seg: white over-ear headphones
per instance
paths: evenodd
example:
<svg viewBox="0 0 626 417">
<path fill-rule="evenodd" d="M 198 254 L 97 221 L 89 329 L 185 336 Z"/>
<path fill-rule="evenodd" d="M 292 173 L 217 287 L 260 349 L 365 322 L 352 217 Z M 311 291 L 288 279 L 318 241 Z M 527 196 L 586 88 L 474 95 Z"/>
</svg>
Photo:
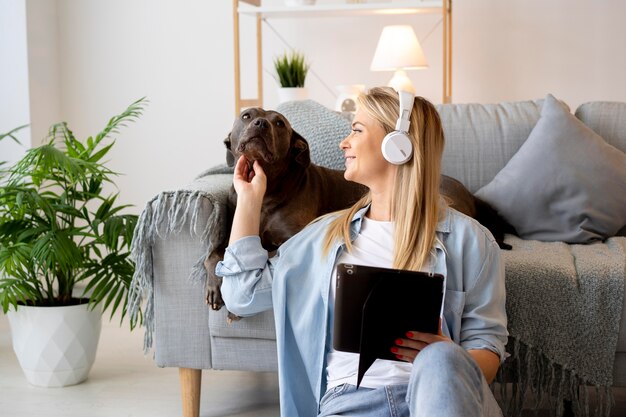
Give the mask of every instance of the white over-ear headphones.
<svg viewBox="0 0 626 417">
<path fill-rule="evenodd" d="M 411 93 L 406 91 L 399 91 L 400 111 L 399 117 L 396 123 L 395 130 L 386 135 L 383 140 L 381 147 L 382 152 L 385 159 L 392 164 L 399 165 L 403 164 L 410 160 L 413 151 L 411 141 L 408 135 L 410 124 L 410 117 L 413 106 L 415 96 Z"/>
</svg>

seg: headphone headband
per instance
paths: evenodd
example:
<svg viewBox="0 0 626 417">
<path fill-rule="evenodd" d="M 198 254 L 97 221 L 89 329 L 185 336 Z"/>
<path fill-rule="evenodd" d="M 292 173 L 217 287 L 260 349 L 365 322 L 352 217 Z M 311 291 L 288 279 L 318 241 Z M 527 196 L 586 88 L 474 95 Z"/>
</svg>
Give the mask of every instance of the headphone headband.
<svg viewBox="0 0 626 417">
<path fill-rule="evenodd" d="M 407 91 L 398 91 L 399 96 L 400 110 L 398 120 L 397 119 L 395 130 L 397 131 L 408 132 L 410 124 L 410 117 L 414 102 L 415 96 L 411 93 Z"/>
<path fill-rule="evenodd" d="M 384 158 L 389 162 L 396 165 L 400 165 L 410 160 L 412 153 L 412 144 L 408 134 L 410 123 L 410 117 L 412 110 L 415 97 L 412 93 L 405 91 L 399 91 L 400 113 L 396 125 L 395 130 L 384 137 L 381 148 Z"/>
</svg>

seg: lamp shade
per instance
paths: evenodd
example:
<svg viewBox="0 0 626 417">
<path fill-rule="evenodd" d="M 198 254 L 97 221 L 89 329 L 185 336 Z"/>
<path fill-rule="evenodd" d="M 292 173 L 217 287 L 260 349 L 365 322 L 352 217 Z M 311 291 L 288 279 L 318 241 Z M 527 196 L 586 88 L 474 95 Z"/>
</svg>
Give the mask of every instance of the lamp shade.
<svg viewBox="0 0 626 417">
<path fill-rule="evenodd" d="M 384 27 L 380 37 L 370 69 L 374 71 L 386 71 L 402 69 L 418 69 L 427 68 L 428 66 L 421 47 L 412 26 L 408 25 L 394 25 Z"/>
</svg>

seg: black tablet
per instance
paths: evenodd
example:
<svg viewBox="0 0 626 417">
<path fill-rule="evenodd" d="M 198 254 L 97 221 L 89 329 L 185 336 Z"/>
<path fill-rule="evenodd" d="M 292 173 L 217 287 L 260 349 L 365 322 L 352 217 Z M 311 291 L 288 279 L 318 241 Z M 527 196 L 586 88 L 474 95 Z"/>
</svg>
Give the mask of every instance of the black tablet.
<svg viewBox="0 0 626 417">
<path fill-rule="evenodd" d="M 403 337 L 408 330 L 434 333 L 438 332 L 444 289 L 444 276 L 439 274 L 347 264 L 338 264 L 337 271 L 336 292 L 333 335 L 333 346 L 335 350 L 357 353 L 362 353 L 366 350 L 377 358 L 396 360 L 395 356 L 390 351 L 396 339 Z"/>
</svg>

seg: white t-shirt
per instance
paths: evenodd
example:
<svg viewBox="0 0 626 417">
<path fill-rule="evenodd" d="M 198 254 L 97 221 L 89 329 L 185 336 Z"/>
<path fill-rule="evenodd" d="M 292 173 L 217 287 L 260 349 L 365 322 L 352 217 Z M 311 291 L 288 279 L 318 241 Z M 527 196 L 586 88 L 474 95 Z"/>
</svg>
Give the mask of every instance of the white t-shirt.
<svg viewBox="0 0 626 417">
<path fill-rule="evenodd" d="M 393 222 L 376 221 L 363 216 L 362 227 L 359 234 L 353 243 L 352 253 L 343 252 L 337 260 L 337 264 L 344 263 L 391 268 L 393 260 Z M 360 386 L 371 388 L 378 388 L 387 385 L 408 384 L 412 367 L 412 363 L 377 359 L 365 374 Z M 331 349 L 327 354 L 327 383 L 329 389 L 345 383 L 356 385 L 359 359 L 359 354 L 333 350 L 331 344 Z M 329 306 L 334 310 L 336 287 L 336 266 L 332 275 Z"/>
</svg>

